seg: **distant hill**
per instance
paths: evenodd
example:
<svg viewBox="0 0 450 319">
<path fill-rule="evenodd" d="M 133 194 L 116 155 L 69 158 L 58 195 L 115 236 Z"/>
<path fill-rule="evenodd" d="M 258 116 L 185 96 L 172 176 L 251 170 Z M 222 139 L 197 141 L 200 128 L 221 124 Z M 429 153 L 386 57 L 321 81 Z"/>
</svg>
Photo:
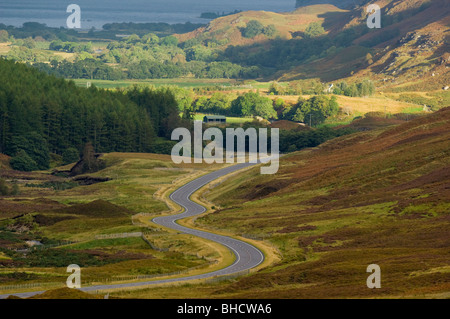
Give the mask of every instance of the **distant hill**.
<svg viewBox="0 0 450 319">
<path fill-rule="evenodd" d="M 359 5 L 363 5 L 367 3 L 373 1 L 367 0 L 296 0 L 296 8 L 308 6 L 318 4 L 331 4 L 343 9 L 349 9 Z"/>
<path fill-rule="evenodd" d="M 181 42 L 185 42 L 196 38 L 198 42 L 207 42 L 213 40 L 219 44 L 219 46 L 226 47 L 230 45 L 248 45 L 260 42 L 264 42 L 271 38 L 279 37 L 283 39 L 291 39 L 303 33 L 311 22 L 323 22 L 323 16 L 327 14 L 331 14 L 335 13 L 335 16 L 340 18 L 339 13 L 346 12 L 332 5 L 324 4 L 304 8 L 300 8 L 292 12 L 284 13 L 277 13 L 265 11 L 246 11 L 213 20 L 206 26 L 188 33 L 177 35 Z M 261 34 L 251 38 L 245 38 L 242 34 L 241 30 L 252 20 L 258 20 L 263 26 L 274 25 L 276 29 L 274 36 L 270 37 Z M 332 19 L 334 24 L 340 23 L 336 19 Z"/>
<path fill-rule="evenodd" d="M 378 87 L 418 90 L 438 90 L 448 85 L 450 81 L 447 69 L 450 65 L 450 48 L 448 43 L 450 18 L 450 3 L 445 0 L 409 0 L 401 1 L 385 0 L 377 2 L 381 9 L 382 29 L 368 29 L 367 24 L 366 1 L 299 1 L 299 8 L 289 13 L 277 13 L 262 11 L 247 11 L 213 20 L 206 26 L 189 33 L 177 36 L 183 45 L 192 46 L 204 46 L 216 52 L 220 59 L 247 66 L 257 66 L 265 69 L 265 79 L 284 81 L 308 78 L 320 78 L 323 83 L 343 79 L 370 78 L 376 81 Z M 251 21 L 258 21 L 264 29 L 272 26 L 275 32 L 269 36 L 261 32 L 252 37 L 245 37 L 245 30 Z M 346 5 L 351 3 L 360 5 Z"/>
</svg>

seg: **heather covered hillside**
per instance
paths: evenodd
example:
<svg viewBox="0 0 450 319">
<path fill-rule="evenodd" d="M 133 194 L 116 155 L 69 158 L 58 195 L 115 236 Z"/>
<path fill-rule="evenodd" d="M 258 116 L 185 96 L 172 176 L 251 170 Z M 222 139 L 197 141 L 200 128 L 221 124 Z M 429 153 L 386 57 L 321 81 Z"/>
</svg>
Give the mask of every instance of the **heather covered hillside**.
<svg viewBox="0 0 450 319">
<path fill-rule="evenodd" d="M 272 296 L 275 291 L 278 297 L 287 298 L 403 296 L 407 297 L 444 296 L 450 289 L 449 273 L 450 253 L 449 249 L 450 175 L 449 153 L 450 149 L 450 109 L 446 108 L 434 114 L 401 124 L 334 139 L 318 147 L 290 154 L 282 158 L 279 174 L 269 177 L 259 175 L 256 169 L 228 180 L 206 194 L 208 199 L 220 204 L 220 209 L 202 219 L 201 223 L 209 227 L 222 228 L 250 237 L 268 240 L 278 248 L 283 258 L 280 263 L 251 277 L 243 279 L 219 292 L 240 296 Z M 376 292 L 365 287 L 366 267 L 371 263 L 379 264 L 382 270 L 383 284 Z"/>
<path fill-rule="evenodd" d="M 49 299 L 121 298 L 180 299 L 178 313 L 224 315 L 212 306 L 188 307 L 198 299 L 247 299 L 450 298 L 450 0 L 313 0 L 253 1 L 171 0 L 87 1 L 74 6 L 72 15 L 59 0 L 33 1 L 17 0 L 0 5 L 0 268 L 0 300 L 9 296 Z M 275 302 L 263 299 L 258 307 L 278 318 Z M 231 317 L 253 302 L 227 309 Z M 69 274 L 81 291 L 70 290 Z M 32 14 L 36 20 L 18 23 Z M 54 22 L 68 25 L 55 28 Z"/>
</svg>

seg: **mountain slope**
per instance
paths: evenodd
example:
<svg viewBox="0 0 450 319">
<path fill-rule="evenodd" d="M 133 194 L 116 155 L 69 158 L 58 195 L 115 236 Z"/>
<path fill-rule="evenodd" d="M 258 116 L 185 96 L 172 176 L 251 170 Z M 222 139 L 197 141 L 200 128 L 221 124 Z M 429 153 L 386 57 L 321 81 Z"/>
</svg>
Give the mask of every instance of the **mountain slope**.
<svg viewBox="0 0 450 319">
<path fill-rule="evenodd" d="M 248 39 L 242 36 L 240 29 L 245 27 L 249 21 L 256 20 L 265 26 L 273 24 L 277 30 L 276 36 L 286 39 L 291 39 L 296 36 L 296 33 L 305 31 L 308 25 L 313 22 L 319 22 L 325 19 L 320 16 L 329 13 L 345 13 L 346 11 L 329 4 L 323 4 L 304 8 L 300 8 L 292 12 L 282 13 L 277 13 L 265 11 L 247 11 L 219 18 L 212 21 L 206 26 L 189 33 L 177 35 L 181 42 L 196 38 L 206 41 L 214 39 L 223 42 L 222 46 L 235 45 L 249 45 L 255 43 L 268 41 L 267 36 L 261 35 Z M 333 22 L 338 23 L 338 21 Z"/>
<path fill-rule="evenodd" d="M 450 82 L 448 69 L 450 62 L 448 53 L 450 49 L 449 42 L 450 6 L 448 2 L 439 0 L 430 2 L 422 0 L 390 1 L 390 0 L 376 2 L 381 8 L 382 28 L 370 30 L 365 26 L 367 17 L 366 7 L 359 7 L 351 11 L 351 17 L 347 20 L 343 29 L 360 29 L 364 32 L 355 39 L 350 46 L 337 53 L 327 55 L 322 58 L 310 61 L 306 64 L 300 64 L 286 73 L 279 71 L 280 80 L 288 80 L 300 78 L 313 74 L 320 76 L 325 81 L 332 81 L 338 78 L 347 78 L 351 81 L 355 78 L 361 78 L 368 77 L 378 82 L 378 86 L 385 88 L 395 88 L 399 90 L 437 90 L 442 88 Z M 339 28 L 331 30 L 331 35 L 341 32 Z M 366 58 L 369 52 L 373 58 Z"/>
<path fill-rule="evenodd" d="M 330 4 L 334 5 L 339 8 L 348 9 L 371 2 L 370 0 L 297 0 L 296 3 L 296 8 L 302 7 L 319 4 Z"/>
<path fill-rule="evenodd" d="M 443 0 L 408 0 L 402 1 L 380 0 L 382 29 L 369 29 L 366 22 L 368 17 L 365 5 L 353 5 L 346 9 L 337 8 L 334 1 L 308 6 L 303 6 L 290 13 L 276 13 L 260 11 L 243 12 L 214 20 L 207 26 L 178 37 L 184 45 L 192 45 L 192 40 L 197 45 L 203 45 L 214 51 L 220 59 L 247 66 L 257 66 L 266 69 L 265 80 L 287 81 L 308 78 L 319 78 L 324 82 L 330 82 L 342 79 L 347 79 L 352 82 L 364 78 L 370 78 L 377 82 L 380 87 L 399 90 L 439 90 L 449 84 L 450 50 L 449 44 L 450 2 Z M 253 20 L 257 20 L 264 26 L 274 25 L 276 32 L 273 36 L 260 34 L 252 38 L 244 38 L 242 30 Z M 320 23 L 326 32 L 310 37 L 306 30 L 314 23 Z M 303 4 L 322 3 L 322 1 L 307 1 Z M 366 4 L 366 0 L 357 3 Z"/>
<path fill-rule="evenodd" d="M 389 128 L 350 135 L 330 141 L 317 148 L 291 154 L 282 159 L 279 172 L 272 176 L 263 176 L 255 169 L 225 181 L 207 195 L 208 199 L 221 205 L 221 209 L 199 221 L 209 227 L 224 228 L 249 237 L 268 240 L 278 248 L 283 257 L 282 263 L 242 280 L 216 293 L 230 293 L 238 297 L 323 298 L 349 297 L 428 296 L 450 292 L 450 232 L 450 107 L 438 112 Z M 366 267 L 372 263 L 380 265 L 382 272 L 382 288 L 374 290 L 366 288 Z"/>
</svg>

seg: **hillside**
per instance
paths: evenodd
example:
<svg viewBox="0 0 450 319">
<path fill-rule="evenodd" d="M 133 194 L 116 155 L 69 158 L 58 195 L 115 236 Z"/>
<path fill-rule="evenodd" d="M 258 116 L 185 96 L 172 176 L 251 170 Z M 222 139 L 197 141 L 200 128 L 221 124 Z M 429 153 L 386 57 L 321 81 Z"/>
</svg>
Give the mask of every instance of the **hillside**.
<svg viewBox="0 0 450 319">
<path fill-rule="evenodd" d="M 345 78 L 351 81 L 362 78 L 370 78 L 377 81 L 378 87 L 400 91 L 439 90 L 448 85 L 450 79 L 447 70 L 450 64 L 448 37 L 448 25 L 450 21 L 450 4 L 444 0 L 412 0 L 400 1 L 384 0 L 376 3 L 381 7 L 382 29 L 369 29 L 366 24 L 367 17 L 366 6 L 348 6 L 343 2 L 345 9 L 336 8 L 337 1 L 302 1 L 302 6 L 290 13 L 276 13 L 261 11 L 243 12 L 213 20 L 206 26 L 189 33 L 177 36 L 183 46 L 204 46 L 215 51 L 218 59 L 228 61 L 245 66 L 256 66 L 265 70 L 265 79 L 270 80 L 287 81 L 308 78 L 319 78 L 325 83 Z M 251 37 L 245 36 L 245 30 L 251 21 L 257 21 L 265 28 L 272 25 L 275 29 L 274 34 L 267 35 L 263 32 Z M 319 29 L 315 33 L 310 30 L 311 26 L 318 23 L 323 27 L 323 31 Z"/>
<path fill-rule="evenodd" d="M 359 5 L 363 5 L 371 1 L 367 0 L 296 0 L 296 8 L 308 6 L 318 4 L 332 4 L 336 6 L 341 8 L 346 9 L 352 8 Z"/>
<path fill-rule="evenodd" d="M 281 159 L 279 173 L 271 176 L 261 176 L 255 168 L 224 182 L 206 194 L 208 200 L 221 205 L 219 210 L 197 221 L 204 226 L 227 230 L 251 238 L 265 239 L 278 248 L 284 259 L 281 263 L 216 291 L 216 295 L 251 298 L 272 297 L 286 298 L 411 297 L 447 296 L 450 289 L 449 267 L 450 263 L 449 239 L 450 219 L 450 163 L 449 158 L 450 142 L 450 107 L 436 113 L 401 124 L 346 136 L 332 140 L 318 147 L 287 155 Z M 382 273 L 382 288 L 374 290 L 366 288 L 366 266 L 374 263 L 380 265 Z"/>
<path fill-rule="evenodd" d="M 168 27 L 171 31 L 159 33 L 157 24 L 119 24 L 107 25 L 105 30 L 87 33 L 74 33 L 69 36 L 60 34 L 52 28 L 40 27 L 47 35 L 20 28 L 5 28 L 1 30 L 6 42 L 0 45 L 0 54 L 10 59 L 28 63 L 50 74 L 65 78 L 115 81 L 182 78 L 188 81 L 196 79 L 249 80 L 285 82 L 295 80 L 312 79 L 331 84 L 344 79 L 349 83 L 370 79 L 385 92 L 395 93 L 409 91 L 440 91 L 449 85 L 448 69 L 450 62 L 448 38 L 450 7 L 447 0 L 407 0 L 403 1 L 385 0 L 376 1 L 381 8 L 381 29 L 370 29 L 367 24 L 367 0 L 335 1 L 298 1 L 298 8 L 291 12 L 246 11 L 220 17 L 209 22 L 206 26 L 188 24 L 181 28 Z M 114 37 L 124 33 L 130 37 Z"/>
<path fill-rule="evenodd" d="M 325 3 L 324 5 L 318 5 L 297 9 L 292 12 L 282 13 L 278 13 L 263 11 L 247 11 L 219 18 L 212 21 L 206 26 L 189 33 L 177 35 L 181 43 L 193 38 L 206 40 L 214 39 L 219 41 L 223 41 L 223 46 L 234 45 L 247 45 L 260 42 L 264 42 L 268 39 L 265 35 L 261 35 L 248 39 L 242 36 L 240 29 L 246 27 L 247 23 L 252 20 L 256 20 L 265 26 L 273 24 L 277 31 L 275 36 L 285 39 L 291 39 L 304 32 L 309 24 L 313 22 L 322 22 L 326 13 L 345 13 L 346 11 Z M 334 20 L 334 24 L 340 21 Z"/>
<path fill-rule="evenodd" d="M 115 282 L 130 282 L 178 272 L 188 273 L 203 271 L 207 268 L 223 267 L 222 263 L 212 264 L 208 260 L 218 260 L 221 256 L 215 247 L 191 236 L 167 232 L 149 225 L 150 216 L 134 215 L 143 211 L 158 216 L 173 206 L 166 206 L 166 193 L 171 188 L 217 167 L 182 164 L 176 165 L 172 163 L 170 156 L 139 153 L 108 153 L 103 157 L 107 164 L 106 168 L 89 176 L 93 178 L 111 178 L 106 182 L 89 185 L 78 185 L 73 179 L 52 175 L 50 171 L 26 173 L 10 170 L 6 172 L 0 169 L 0 189 L 2 178 L 19 186 L 18 194 L 0 196 L 0 295 L 32 290 L 40 291 L 49 290 L 46 294 L 34 297 L 38 299 L 76 299 L 94 296 L 67 289 L 55 289 L 65 287 L 67 276 L 67 266 L 73 263 L 82 267 L 82 287 Z M 30 240 L 42 244 L 36 249 L 30 247 Z M 142 237 L 139 233 L 144 233 L 146 237 Z"/>
<path fill-rule="evenodd" d="M 368 76 L 378 80 L 386 86 L 399 90 L 416 90 L 441 89 L 450 83 L 448 68 L 450 64 L 450 47 L 448 41 L 449 34 L 448 27 L 450 20 L 450 4 L 445 1 L 425 1 L 412 0 L 395 3 L 384 1 L 385 27 L 375 32 L 371 32 L 355 41 L 357 45 L 374 44 L 373 62 L 366 68 L 361 69 L 356 75 L 361 77 Z M 387 33 L 392 38 L 385 41 L 380 41 Z M 355 23 L 354 19 L 351 23 Z"/>
</svg>

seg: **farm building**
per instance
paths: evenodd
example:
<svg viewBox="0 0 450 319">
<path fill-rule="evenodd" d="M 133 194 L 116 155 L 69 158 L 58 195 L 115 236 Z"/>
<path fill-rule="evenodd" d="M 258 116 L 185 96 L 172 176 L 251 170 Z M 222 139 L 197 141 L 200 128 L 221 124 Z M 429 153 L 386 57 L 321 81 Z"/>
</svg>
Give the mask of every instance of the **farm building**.
<svg viewBox="0 0 450 319">
<path fill-rule="evenodd" d="M 225 116 L 211 115 L 206 115 L 205 117 L 204 115 L 203 122 L 206 123 L 213 124 L 222 123 L 226 123 L 226 118 Z"/>
</svg>

